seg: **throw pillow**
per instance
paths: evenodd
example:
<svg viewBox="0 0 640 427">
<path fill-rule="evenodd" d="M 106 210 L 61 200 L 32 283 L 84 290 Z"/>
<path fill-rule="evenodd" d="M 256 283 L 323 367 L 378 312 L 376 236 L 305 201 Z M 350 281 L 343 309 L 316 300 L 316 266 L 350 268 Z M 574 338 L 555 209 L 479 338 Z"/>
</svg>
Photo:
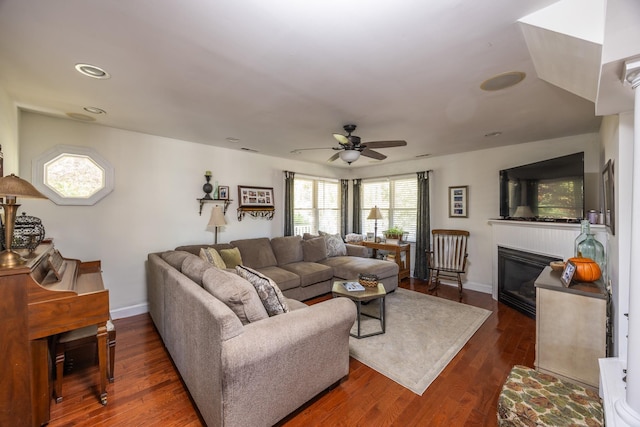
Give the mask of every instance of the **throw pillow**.
<svg viewBox="0 0 640 427">
<path fill-rule="evenodd" d="M 222 269 L 226 268 L 226 264 L 216 249 L 212 248 L 200 248 L 200 258 L 212 264 L 216 267 Z"/>
<path fill-rule="evenodd" d="M 261 320 L 269 317 L 254 287 L 246 280 L 235 274 L 219 269 L 211 268 L 204 273 L 203 280 L 203 286 L 205 290 L 229 307 L 238 317 L 243 325 Z"/>
<path fill-rule="evenodd" d="M 327 255 L 328 257 L 341 256 L 347 256 L 347 251 L 346 246 L 339 234 L 334 235 L 326 234 L 324 236 L 326 243 Z"/>
<path fill-rule="evenodd" d="M 190 256 L 186 257 L 183 263 L 181 272 L 194 282 L 201 286 L 202 286 L 202 280 L 204 273 L 207 269 L 213 268 L 213 266 L 207 262 L 203 260 L 196 255 L 190 254 Z"/>
<path fill-rule="evenodd" d="M 273 280 L 250 268 L 241 265 L 236 267 L 236 270 L 239 276 L 249 281 L 255 288 L 269 316 L 272 316 L 288 312 L 290 311 L 286 300 L 278 286 Z"/>
<path fill-rule="evenodd" d="M 242 265 L 242 260 L 240 252 L 238 248 L 234 248 L 232 249 L 221 249 L 219 253 L 225 264 L 227 268 L 234 268 L 239 265 Z"/>
<path fill-rule="evenodd" d="M 303 240 L 302 244 L 303 256 L 304 261 L 309 262 L 318 262 L 323 260 L 327 258 L 327 249 L 325 239 L 324 237 L 318 237 L 308 240 Z"/>
<path fill-rule="evenodd" d="M 306 231 L 303 235 L 303 240 L 308 240 L 319 237 L 319 235 L 315 235 L 310 233 L 306 233 Z"/>
</svg>

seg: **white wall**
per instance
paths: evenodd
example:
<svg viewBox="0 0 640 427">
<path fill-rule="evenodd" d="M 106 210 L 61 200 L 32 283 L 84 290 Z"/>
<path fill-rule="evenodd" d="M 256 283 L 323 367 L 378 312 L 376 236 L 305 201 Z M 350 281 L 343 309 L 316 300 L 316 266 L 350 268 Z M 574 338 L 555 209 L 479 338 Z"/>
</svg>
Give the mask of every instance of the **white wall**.
<svg viewBox="0 0 640 427">
<path fill-rule="evenodd" d="M 0 85 L 0 144 L 2 148 L 4 163 L 4 175 L 18 172 L 18 115 L 16 106 L 2 87 Z"/>
<path fill-rule="evenodd" d="M 612 296 L 613 337 L 615 356 L 626 357 L 627 347 L 628 322 L 624 314 L 629 312 L 629 303 L 630 247 L 631 216 L 625 213 L 631 212 L 631 198 L 627 196 L 632 194 L 633 144 L 633 112 L 612 116 L 605 117 L 601 128 L 602 142 L 602 165 L 611 159 L 614 165 L 615 226 L 616 230 L 615 235 L 609 234 L 608 251 L 608 266 Z"/>
<path fill-rule="evenodd" d="M 498 217 L 498 173 L 500 169 L 585 150 L 586 173 L 599 173 L 599 136 L 591 134 L 398 163 L 381 164 L 364 168 L 340 169 L 248 153 L 99 126 L 27 112 L 20 116 L 20 173 L 31 181 L 31 160 L 57 144 L 64 144 L 93 147 L 115 167 L 115 190 L 94 206 L 58 206 L 49 201 L 23 199 L 21 211 L 41 218 L 47 231 L 64 256 L 83 260 L 100 259 L 103 263 L 103 276 L 110 293 L 112 310 L 146 304 L 146 292 L 144 262 L 149 252 L 167 250 L 183 244 L 213 242 L 213 234 L 205 230 L 211 208 L 208 204 L 199 217 L 197 198 L 203 197 L 204 171 L 210 169 L 219 185 L 229 185 L 232 198 L 237 199 L 237 184 L 274 187 L 277 211 L 273 221 L 248 218 L 239 223 L 235 216 L 237 201 L 232 203 L 226 216 L 229 225 L 219 232 L 219 241 L 262 236 L 274 237 L 283 234 L 283 170 L 335 178 L 373 177 L 431 170 L 432 228 L 462 228 L 470 231 L 469 264 L 466 287 L 490 293 L 492 285 L 491 229 L 486 220 Z M 469 185 L 469 218 L 447 218 L 447 188 L 454 185 Z"/>
</svg>

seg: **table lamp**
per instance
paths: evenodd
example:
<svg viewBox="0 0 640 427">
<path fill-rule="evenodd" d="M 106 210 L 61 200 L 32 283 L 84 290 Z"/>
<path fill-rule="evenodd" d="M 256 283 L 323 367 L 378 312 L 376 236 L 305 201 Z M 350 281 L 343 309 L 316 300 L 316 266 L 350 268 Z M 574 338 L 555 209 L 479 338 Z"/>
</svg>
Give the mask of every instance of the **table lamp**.
<svg viewBox="0 0 640 427">
<path fill-rule="evenodd" d="M 25 260 L 17 253 L 11 250 L 17 209 L 21 205 L 16 203 L 17 197 L 35 198 L 48 199 L 29 183 L 13 174 L 10 175 L 0 178 L 0 197 L 4 197 L 5 201 L 2 205 L 4 210 L 5 222 L 4 226 L 5 236 L 5 249 L 0 254 L 0 268 L 11 268 L 25 263 Z"/>
<path fill-rule="evenodd" d="M 368 217 L 366 218 L 369 219 L 373 219 L 375 220 L 374 225 L 374 242 L 376 241 L 377 237 L 377 220 L 379 219 L 383 219 L 382 213 L 381 213 L 380 209 L 376 206 L 370 210 Z"/>
<path fill-rule="evenodd" d="M 218 228 L 227 224 L 225 219 L 224 214 L 220 206 L 215 205 L 212 210 L 210 219 L 206 229 L 210 229 L 209 230 L 213 229 L 214 233 L 214 244 L 217 244 L 217 234 Z"/>
</svg>

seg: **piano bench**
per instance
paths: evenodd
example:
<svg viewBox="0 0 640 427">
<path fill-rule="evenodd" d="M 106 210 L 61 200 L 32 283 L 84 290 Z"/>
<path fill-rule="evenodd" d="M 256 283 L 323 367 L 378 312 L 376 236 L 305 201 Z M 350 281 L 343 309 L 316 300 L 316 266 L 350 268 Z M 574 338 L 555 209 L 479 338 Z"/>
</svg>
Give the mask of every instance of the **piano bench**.
<svg viewBox="0 0 640 427">
<path fill-rule="evenodd" d="M 62 392 L 62 382 L 66 352 L 78 348 L 97 342 L 97 326 L 93 325 L 66 332 L 59 335 L 54 343 L 56 371 L 55 376 L 54 396 L 56 403 L 60 403 L 63 399 Z M 115 326 L 110 318 L 107 322 L 107 344 L 108 348 L 107 355 L 108 360 L 107 367 L 107 377 L 110 383 L 114 381 L 115 352 L 116 338 L 116 333 Z M 97 358 L 97 350 L 96 352 L 96 360 Z"/>
</svg>

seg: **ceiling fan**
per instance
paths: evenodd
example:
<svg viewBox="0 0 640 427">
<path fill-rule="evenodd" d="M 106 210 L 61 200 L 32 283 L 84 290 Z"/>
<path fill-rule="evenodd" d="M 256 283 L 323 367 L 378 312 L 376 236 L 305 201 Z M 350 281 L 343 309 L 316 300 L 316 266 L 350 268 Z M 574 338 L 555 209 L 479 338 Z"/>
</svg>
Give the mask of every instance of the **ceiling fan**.
<svg viewBox="0 0 640 427">
<path fill-rule="evenodd" d="M 406 146 L 407 142 L 403 140 L 377 141 L 361 142 L 361 137 L 351 134 L 356 130 L 356 125 L 352 124 L 343 125 L 346 135 L 335 133 L 332 136 L 341 144 L 337 147 L 333 147 L 333 149 L 339 151 L 327 160 L 331 162 L 339 157 L 344 161 L 349 164 L 357 160 L 361 155 L 378 160 L 384 160 L 387 156 L 372 149 L 377 149 L 382 148 Z"/>
</svg>

